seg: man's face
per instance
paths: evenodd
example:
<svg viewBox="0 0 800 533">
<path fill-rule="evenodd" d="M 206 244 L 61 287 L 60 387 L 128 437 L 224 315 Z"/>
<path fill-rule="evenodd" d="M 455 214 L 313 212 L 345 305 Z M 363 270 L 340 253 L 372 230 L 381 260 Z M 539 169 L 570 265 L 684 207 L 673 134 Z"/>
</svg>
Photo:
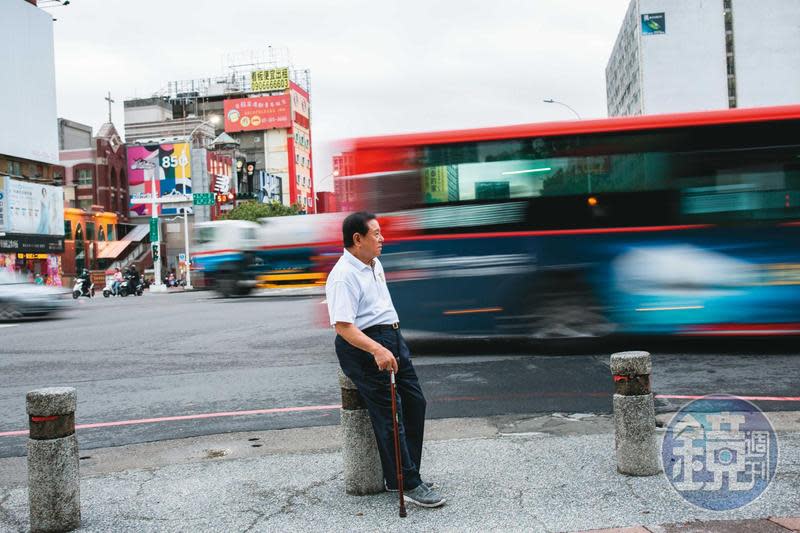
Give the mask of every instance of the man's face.
<svg viewBox="0 0 800 533">
<path fill-rule="evenodd" d="M 358 235 L 360 242 L 360 246 L 364 257 L 368 257 L 370 260 L 381 255 L 382 246 L 384 239 L 381 233 L 380 225 L 376 219 L 372 219 L 367 224 L 368 229 L 366 235 Z"/>
</svg>

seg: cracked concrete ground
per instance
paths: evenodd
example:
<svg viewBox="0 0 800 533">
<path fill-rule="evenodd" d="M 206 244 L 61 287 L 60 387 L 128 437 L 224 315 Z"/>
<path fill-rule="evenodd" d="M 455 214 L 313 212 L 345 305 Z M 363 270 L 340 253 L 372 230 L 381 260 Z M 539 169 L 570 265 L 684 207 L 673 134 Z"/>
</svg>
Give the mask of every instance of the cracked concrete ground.
<svg viewBox="0 0 800 533">
<path fill-rule="evenodd" d="M 497 417 L 480 421 L 444 421 L 431 424 L 423 458 L 422 477 L 438 483 L 449 502 L 441 509 L 421 509 L 410 505 L 407 519 L 397 517 L 397 494 L 387 493 L 363 497 L 345 495 L 339 446 L 329 428 L 311 428 L 255 438 L 252 434 L 215 436 L 215 440 L 189 439 L 145 447 L 152 457 L 145 467 L 135 467 L 128 449 L 92 450 L 92 461 L 109 463 L 94 465 L 92 473 L 82 471 L 82 532 L 269 531 L 437 530 L 491 531 L 495 530 L 564 531 L 684 522 L 692 520 L 723 520 L 800 515 L 797 493 L 800 477 L 800 430 L 780 431 L 781 454 L 778 475 L 764 495 L 749 506 L 736 511 L 720 513 L 699 510 L 685 502 L 662 475 L 643 478 L 624 477 L 615 472 L 613 435 L 608 417 L 562 416 Z M 7 485 L 0 480 L 0 531 L 27 531 L 27 493 L 24 484 Z M 234 442 L 255 442 L 271 443 L 244 453 Z M 151 459 L 159 456 L 175 459 L 182 448 L 186 460 L 167 465 Z M 208 449 L 229 451 L 224 455 L 202 453 Z M 130 457 L 114 464 L 113 455 Z M 145 457 L 141 448 L 132 457 Z M 288 445 L 295 438 L 296 448 Z"/>
</svg>

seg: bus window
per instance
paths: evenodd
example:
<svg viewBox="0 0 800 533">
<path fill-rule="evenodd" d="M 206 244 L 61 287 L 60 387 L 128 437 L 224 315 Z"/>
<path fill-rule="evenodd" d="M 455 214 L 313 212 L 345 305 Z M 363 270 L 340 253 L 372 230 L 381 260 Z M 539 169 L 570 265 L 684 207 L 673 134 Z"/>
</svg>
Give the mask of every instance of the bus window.
<svg viewBox="0 0 800 533">
<path fill-rule="evenodd" d="M 214 241 L 215 237 L 215 232 L 216 228 L 211 226 L 204 227 L 198 227 L 196 233 L 196 244 L 205 244 Z"/>
</svg>

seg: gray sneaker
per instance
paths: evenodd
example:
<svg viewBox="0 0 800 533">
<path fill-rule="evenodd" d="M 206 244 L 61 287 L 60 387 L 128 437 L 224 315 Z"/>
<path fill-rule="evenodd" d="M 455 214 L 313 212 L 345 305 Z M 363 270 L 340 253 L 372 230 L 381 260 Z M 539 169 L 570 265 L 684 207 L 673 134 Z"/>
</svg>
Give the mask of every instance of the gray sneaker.
<svg viewBox="0 0 800 533">
<path fill-rule="evenodd" d="M 398 489 L 394 488 L 390 488 L 388 485 L 388 482 L 384 481 L 385 490 L 388 492 L 398 492 Z M 423 482 L 424 486 L 425 485 L 430 489 L 436 489 L 437 485 L 433 482 Z"/>
<path fill-rule="evenodd" d="M 404 500 L 415 504 L 424 507 L 432 508 L 444 505 L 446 501 L 439 493 L 429 487 L 424 482 L 414 489 L 409 491 L 404 491 Z"/>
</svg>

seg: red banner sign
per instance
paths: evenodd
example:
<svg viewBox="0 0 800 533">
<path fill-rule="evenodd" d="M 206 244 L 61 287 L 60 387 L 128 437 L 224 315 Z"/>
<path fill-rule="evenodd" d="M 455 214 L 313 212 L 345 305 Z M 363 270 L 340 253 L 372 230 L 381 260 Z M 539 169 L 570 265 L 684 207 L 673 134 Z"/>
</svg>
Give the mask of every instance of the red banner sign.
<svg viewBox="0 0 800 533">
<path fill-rule="evenodd" d="M 225 127 L 225 132 L 256 131 L 291 127 L 291 120 L 290 99 L 288 95 L 280 95 L 276 96 L 270 96 L 236 99 L 229 99 L 224 101 Z"/>
</svg>

